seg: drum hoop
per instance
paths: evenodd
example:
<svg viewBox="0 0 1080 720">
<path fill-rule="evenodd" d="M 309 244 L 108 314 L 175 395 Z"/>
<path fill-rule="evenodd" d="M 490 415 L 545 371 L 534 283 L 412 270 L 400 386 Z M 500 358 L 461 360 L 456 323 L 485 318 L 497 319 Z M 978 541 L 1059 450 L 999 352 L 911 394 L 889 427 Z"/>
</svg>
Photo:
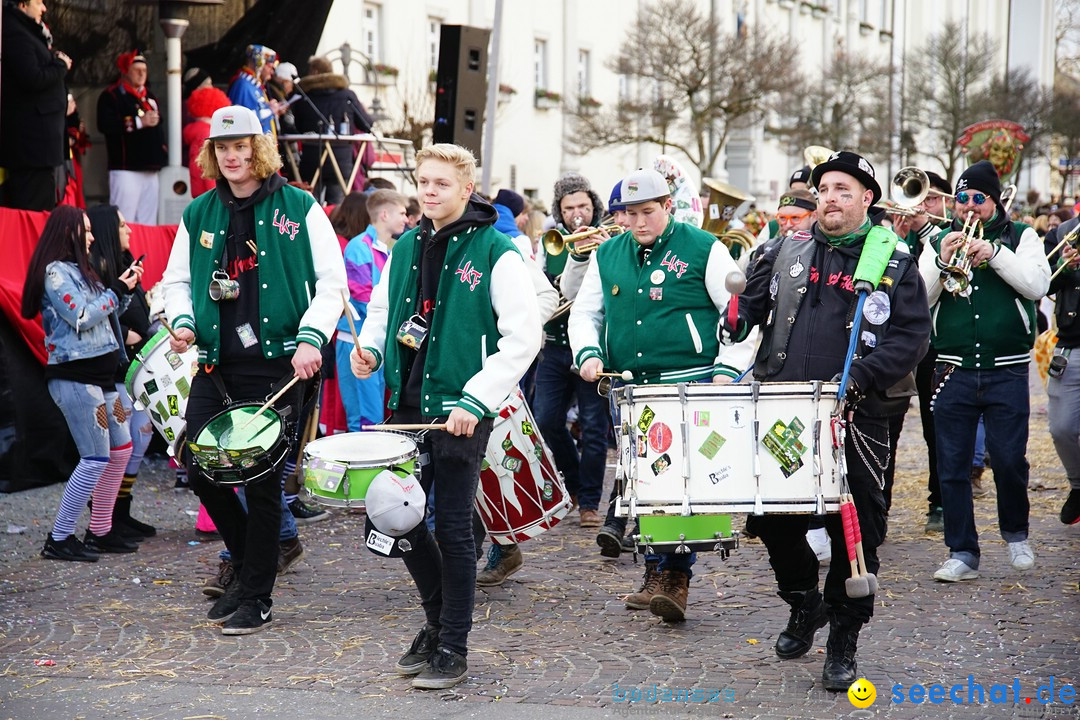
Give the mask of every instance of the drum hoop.
<svg viewBox="0 0 1080 720">
<path fill-rule="evenodd" d="M 386 458 L 357 460 L 340 460 L 330 457 L 312 454 L 305 450 L 304 457 L 316 457 L 320 459 L 345 465 L 350 470 L 358 470 L 382 468 L 389 465 L 399 465 L 411 461 L 416 461 L 419 457 L 419 445 L 417 441 L 419 434 L 391 429 L 380 429 L 372 432 L 377 432 L 390 435 L 398 435 L 410 441 L 413 447 L 410 451 Z M 321 440 L 334 437 L 336 435 L 330 435 L 310 443 L 317 448 L 317 443 Z"/>
<path fill-rule="evenodd" d="M 130 395 L 133 394 L 133 385 L 137 371 L 145 366 L 146 359 L 156 348 L 168 334 L 166 330 L 162 328 L 143 344 L 136 353 L 135 357 L 130 365 L 126 374 L 124 383 Z"/>
</svg>

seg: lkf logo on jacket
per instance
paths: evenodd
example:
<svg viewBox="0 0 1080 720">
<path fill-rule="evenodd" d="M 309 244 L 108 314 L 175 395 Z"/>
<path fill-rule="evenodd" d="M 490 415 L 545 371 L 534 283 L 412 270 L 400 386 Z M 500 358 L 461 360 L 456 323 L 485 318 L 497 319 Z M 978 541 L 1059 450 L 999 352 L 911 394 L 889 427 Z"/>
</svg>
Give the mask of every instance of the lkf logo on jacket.
<svg viewBox="0 0 1080 720">
<path fill-rule="evenodd" d="M 471 261 L 466 261 L 465 265 L 459 268 L 455 271 L 455 275 L 459 276 L 461 282 L 470 285 L 470 291 L 474 291 L 477 285 L 480 281 L 484 273 L 482 273 L 471 266 Z"/>
<path fill-rule="evenodd" d="M 673 254 L 669 251 L 666 251 L 664 259 L 660 262 L 661 266 L 667 268 L 669 272 L 674 272 L 677 278 L 681 278 L 683 274 L 688 268 L 688 263 L 678 260 L 677 254 Z"/>
<path fill-rule="evenodd" d="M 299 230 L 300 226 L 299 222 L 288 220 L 283 211 L 279 220 L 278 216 L 279 210 L 275 209 L 272 225 L 279 229 L 279 234 L 289 234 L 289 239 L 294 240 L 296 235 Z"/>
</svg>

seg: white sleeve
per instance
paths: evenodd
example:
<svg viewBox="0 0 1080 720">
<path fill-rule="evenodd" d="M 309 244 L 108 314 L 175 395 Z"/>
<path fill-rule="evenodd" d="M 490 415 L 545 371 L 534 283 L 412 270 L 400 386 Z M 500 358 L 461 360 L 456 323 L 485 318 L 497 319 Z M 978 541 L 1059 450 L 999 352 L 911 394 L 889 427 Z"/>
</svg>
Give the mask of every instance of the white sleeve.
<svg viewBox="0 0 1080 720">
<path fill-rule="evenodd" d="M 482 369 L 467 382 L 463 389 L 463 396 L 470 396 L 478 401 L 489 411 L 494 411 L 509 394 L 524 375 L 540 350 L 542 339 L 542 328 L 536 294 L 520 292 L 532 285 L 524 260 L 519 253 L 505 252 L 497 261 L 491 271 L 490 297 L 499 333 L 496 352 L 487 358 Z"/>
<path fill-rule="evenodd" d="M 579 259 L 573 255 L 568 259 L 561 277 L 560 285 L 560 289 L 563 295 L 566 299 L 571 301 L 575 300 L 587 271 L 588 267 L 592 264 L 592 253 L 584 259 Z"/>
<path fill-rule="evenodd" d="M 1028 227 L 1024 231 L 1015 252 L 1002 245 L 989 262 L 989 266 L 1019 294 L 1030 300 L 1037 300 L 1044 296 L 1049 288 L 1051 270 L 1045 255 L 1044 245 L 1034 229 Z"/>
<path fill-rule="evenodd" d="M 923 250 L 918 260 L 918 269 L 924 283 L 927 293 L 929 305 L 932 309 L 938 301 L 943 290 L 941 279 L 941 269 L 938 263 L 938 253 L 934 248 L 932 244 L 933 237 L 927 237 L 923 245 Z"/>
<path fill-rule="evenodd" d="M 539 316 L 542 323 L 547 322 L 558 308 L 559 302 L 559 293 L 548 280 L 541 267 L 532 259 L 522 258 L 528 272 L 536 294 Z"/>
<path fill-rule="evenodd" d="M 603 357 L 600 334 L 604 320 L 604 300 L 603 291 L 597 260 L 582 264 L 587 266 L 584 278 L 577 293 L 568 321 L 568 335 L 574 359 L 574 364 L 580 367 L 582 362 L 589 357 Z"/>
<path fill-rule="evenodd" d="M 316 280 L 314 288 L 305 288 L 311 303 L 301 319 L 297 338 L 319 347 L 329 342 L 333 337 L 337 323 L 345 307 L 343 295 L 348 293 L 343 255 L 336 234 L 326 213 L 318 203 L 313 203 L 306 216 L 309 241 Z M 304 329 L 312 329 L 318 332 L 316 337 Z M 321 339 L 322 343 L 314 344 L 314 339 Z"/>
<path fill-rule="evenodd" d="M 377 367 L 381 367 L 387 339 L 388 305 L 388 286 L 395 254 L 391 252 L 387 259 L 382 271 L 379 282 L 374 286 L 367 310 L 367 315 L 360 329 L 358 341 L 361 347 L 373 351 L 377 359 Z"/>
<path fill-rule="evenodd" d="M 186 328 L 198 335 L 194 317 L 190 271 L 190 245 L 189 234 L 183 219 L 177 230 L 166 269 L 161 280 L 161 287 L 164 306 L 164 313 L 175 329 Z"/>
<path fill-rule="evenodd" d="M 720 316 L 715 332 L 718 339 L 721 332 L 720 323 L 732 296 L 726 287 L 726 279 L 729 273 L 739 269 L 737 263 L 731 258 L 729 250 L 722 242 L 717 241 L 712 245 L 706 269 L 705 283 L 707 291 Z M 731 346 L 720 345 L 718 356 L 714 359 L 714 366 L 726 365 L 741 372 L 746 368 L 753 358 L 757 337 L 754 332 L 746 340 Z"/>
</svg>

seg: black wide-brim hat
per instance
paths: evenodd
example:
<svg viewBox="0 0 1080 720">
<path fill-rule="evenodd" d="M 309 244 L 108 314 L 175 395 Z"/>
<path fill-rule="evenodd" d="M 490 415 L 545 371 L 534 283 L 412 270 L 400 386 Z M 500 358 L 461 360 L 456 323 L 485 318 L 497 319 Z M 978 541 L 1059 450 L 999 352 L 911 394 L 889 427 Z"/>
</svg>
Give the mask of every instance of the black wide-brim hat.
<svg viewBox="0 0 1080 720">
<path fill-rule="evenodd" d="M 854 177 L 873 193 L 872 205 L 877 203 L 882 197 L 882 191 L 876 179 L 873 166 L 864 158 L 856 153 L 847 151 L 833 152 L 826 161 L 814 167 L 811 174 L 812 185 L 816 188 L 822 176 L 826 173 L 832 171 L 839 171 Z"/>
</svg>

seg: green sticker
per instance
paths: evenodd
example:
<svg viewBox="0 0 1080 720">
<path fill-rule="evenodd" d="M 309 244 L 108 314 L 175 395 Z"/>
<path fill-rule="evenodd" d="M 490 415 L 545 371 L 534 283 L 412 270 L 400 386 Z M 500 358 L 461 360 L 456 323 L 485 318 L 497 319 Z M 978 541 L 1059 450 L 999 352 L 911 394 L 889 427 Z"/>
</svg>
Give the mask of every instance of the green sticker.
<svg viewBox="0 0 1080 720">
<path fill-rule="evenodd" d="M 166 438 L 169 442 L 173 442 L 175 439 L 174 431 L 168 427 L 164 427 L 164 434 Z"/>
<path fill-rule="evenodd" d="M 504 451 L 509 451 L 513 446 L 513 441 L 508 437 L 504 439 L 501 445 Z"/>
<path fill-rule="evenodd" d="M 666 452 L 651 464 L 651 468 L 654 474 L 658 476 L 667 471 L 671 465 L 671 460 L 669 455 Z"/>
<path fill-rule="evenodd" d="M 160 417 L 164 419 L 170 417 L 170 414 L 164 403 L 160 399 L 155 406 Z"/>
<path fill-rule="evenodd" d="M 522 459 L 506 456 L 501 463 L 504 468 L 515 474 L 522 468 Z"/>
<path fill-rule="evenodd" d="M 347 473 L 348 469 L 346 464 L 333 462 L 321 458 L 313 457 L 308 459 L 304 467 L 304 478 L 305 486 L 314 486 L 327 492 L 336 492 Z"/>
<path fill-rule="evenodd" d="M 778 462 L 785 477 L 789 477 L 802 467 L 803 463 L 800 456 L 801 452 L 805 449 L 800 442 L 796 439 L 791 431 L 783 422 L 778 420 L 772 426 L 761 441 L 768 451 Z"/>
<path fill-rule="evenodd" d="M 144 388 L 145 393 L 149 395 L 154 395 L 158 390 L 158 385 L 155 380 L 151 379 L 145 383 Z"/>
<path fill-rule="evenodd" d="M 700 453 L 710 460 L 713 460 L 725 443 L 726 439 L 714 431 L 711 431 L 699 449 Z"/>
<path fill-rule="evenodd" d="M 706 411 L 694 411 L 694 425 L 698 427 L 708 427 L 710 424 L 710 412 Z"/>
<path fill-rule="evenodd" d="M 638 421 L 637 426 L 642 433 L 646 433 L 651 425 L 655 417 L 655 413 L 647 404 L 642 411 Z"/>
<path fill-rule="evenodd" d="M 139 401 L 143 408 L 149 408 L 150 404 L 149 397 L 145 391 L 139 394 Z"/>
<path fill-rule="evenodd" d="M 170 415 L 175 417 L 180 415 L 179 408 L 179 401 L 177 395 L 170 394 L 167 396 L 169 411 Z"/>
<path fill-rule="evenodd" d="M 180 394 L 184 399 L 188 398 L 190 390 L 190 384 L 186 377 L 178 377 L 175 382 L 175 386 Z"/>
</svg>

